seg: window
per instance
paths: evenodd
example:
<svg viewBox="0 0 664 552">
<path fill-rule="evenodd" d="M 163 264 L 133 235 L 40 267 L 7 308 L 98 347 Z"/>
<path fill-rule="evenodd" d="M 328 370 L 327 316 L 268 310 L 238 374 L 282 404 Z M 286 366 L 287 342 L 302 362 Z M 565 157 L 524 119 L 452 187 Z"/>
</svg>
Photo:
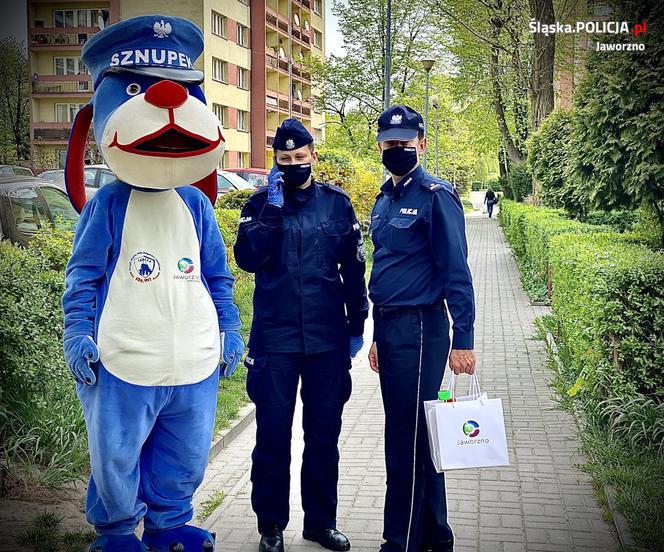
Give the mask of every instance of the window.
<svg viewBox="0 0 664 552">
<path fill-rule="evenodd" d="M 316 14 L 321 15 L 322 15 L 323 11 L 323 0 L 314 0 L 313 3 L 313 9 Z"/>
<path fill-rule="evenodd" d="M 238 110 L 237 129 L 243 131 L 249 131 L 249 113 L 246 111 Z"/>
<path fill-rule="evenodd" d="M 217 81 L 224 82 L 228 82 L 228 66 L 227 62 L 221 60 L 213 57 L 212 60 L 212 78 Z"/>
<path fill-rule="evenodd" d="M 79 57 L 64 57 L 56 56 L 54 59 L 54 75 L 65 75 L 88 74 L 88 70 Z"/>
<path fill-rule="evenodd" d="M 78 219 L 78 215 L 74 210 L 66 194 L 57 189 L 46 187 L 40 187 L 41 191 L 45 199 L 55 223 L 58 228 L 67 229 L 73 229 L 76 225 Z"/>
<path fill-rule="evenodd" d="M 34 233 L 42 226 L 42 222 L 47 220 L 46 214 L 43 205 L 38 196 L 36 189 L 26 187 L 10 191 L 8 194 L 15 225 L 18 231 L 24 233 Z"/>
<path fill-rule="evenodd" d="M 319 48 L 322 48 L 323 39 L 322 37 L 322 33 L 319 31 L 314 29 L 314 45 Z"/>
<path fill-rule="evenodd" d="M 243 168 L 248 166 L 247 160 L 248 156 L 248 154 L 244 152 L 238 152 L 238 166 L 239 168 Z M 245 112 L 240 112 L 243 113 L 247 113 Z"/>
<path fill-rule="evenodd" d="M 71 9 L 59 10 L 53 10 L 53 23 L 54 27 L 64 28 L 81 27 L 88 28 L 104 26 L 108 25 L 110 13 L 108 9 L 79 9 L 75 10 Z"/>
<path fill-rule="evenodd" d="M 214 113 L 220 121 L 223 127 L 227 127 L 227 108 L 220 104 L 213 103 L 213 111 Z"/>
<path fill-rule="evenodd" d="M 75 27 L 76 25 L 74 24 L 75 12 L 74 10 L 53 10 L 53 15 L 54 27 Z"/>
<path fill-rule="evenodd" d="M 237 43 L 242 46 L 248 47 L 249 43 L 249 29 L 241 24 L 237 24 Z"/>
<path fill-rule="evenodd" d="M 227 21 L 226 17 L 217 12 L 213 11 L 211 13 L 211 21 L 212 33 L 218 36 L 225 37 L 227 36 Z"/>
<path fill-rule="evenodd" d="M 238 87 L 247 90 L 249 89 L 249 83 L 248 72 L 246 69 L 238 67 Z"/>
<path fill-rule="evenodd" d="M 80 109 L 85 106 L 85 104 L 71 103 L 55 103 L 55 116 L 56 122 L 63 123 L 71 123 Z"/>
</svg>

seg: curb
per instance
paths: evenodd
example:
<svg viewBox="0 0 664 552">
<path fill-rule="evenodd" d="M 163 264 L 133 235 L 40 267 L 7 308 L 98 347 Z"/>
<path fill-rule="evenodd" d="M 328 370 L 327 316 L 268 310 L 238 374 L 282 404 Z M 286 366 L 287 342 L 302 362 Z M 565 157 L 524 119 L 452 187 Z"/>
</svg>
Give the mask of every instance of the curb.
<svg viewBox="0 0 664 552">
<path fill-rule="evenodd" d="M 251 401 L 241 408 L 236 419 L 231 423 L 230 427 L 221 430 L 214 438 L 210 449 L 208 462 L 213 461 L 223 449 L 229 446 L 255 419 L 255 406 Z"/>
<path fill-rule="evenodd" d="M 631 550 L 640 551 L 645 550 L 638 546 L 630 530 L 627 520 L 617 507 L 615 499 L 616 492 L 614 486 L 605 483 L 602 487 L 607 500 L 607 506 L 612 518 L 612 523 L 615 528 L 621 546 Z M 552 332 L 547 332 L 546 341 L 553 356 L 558 371 L 562 370 L 562 362 L 559 357 L 559 351 Z M 576 412 L 574 417 L 577 418 Z"/>
</svg>

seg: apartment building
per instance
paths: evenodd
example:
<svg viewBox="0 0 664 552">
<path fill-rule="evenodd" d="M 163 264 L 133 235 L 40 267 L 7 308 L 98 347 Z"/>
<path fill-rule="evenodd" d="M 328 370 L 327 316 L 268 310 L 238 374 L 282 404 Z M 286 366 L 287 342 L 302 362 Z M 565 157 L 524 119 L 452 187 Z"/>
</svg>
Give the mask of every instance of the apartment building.
<svg viewBox="0 0 664 552">
<path fill-rule="evenodd" d="M 210 107 L 223 123 L 226 151 L 221 167 L 245 167 L 270 168 L 272 163 L 271 144 L 277 126 L 288 116 L 299 117 L 318 141 L 324 138 L 324 116 L 313 109 L 311 80 L 302 63 L 307 55 L 324 56 L 324 0 L 108 0 L 104 2 L 48 0 L 28 0 L 28 44 L 31 81 L 31 137 L 34 165 L 38 167 L 62 167 L 69 133 L 74 115 L 92 96 L 92 84 L 80 57 L 81 45 L 101 27 L 133 16 L 157 13 L 186 17 L 204 29 L 205 51 L 195 66 L 205 73 L 204 90 Z M 97 160 L 96 149 L 90 147 L 89 158 Z"/>
</svg>

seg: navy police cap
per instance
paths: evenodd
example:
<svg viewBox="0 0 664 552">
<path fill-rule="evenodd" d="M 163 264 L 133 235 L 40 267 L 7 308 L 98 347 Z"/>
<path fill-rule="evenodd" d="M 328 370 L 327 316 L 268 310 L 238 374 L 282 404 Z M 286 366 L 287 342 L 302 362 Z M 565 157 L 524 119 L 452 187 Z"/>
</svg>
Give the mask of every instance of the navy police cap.
<svg viewBox="0 0 664 552">
<path fill-rule="evenodd" d="M 135 17 L 112 24 L 94 35 L 83 47 L 81 56 L 84 63 L 89 70 L 95 87 L 106 74 L 114 72 L 131 72 L 183 82 L 202 83 L 205 75 L 200 71 L 194 69 L 193 64 L 203 50 L 203 33 L 196 24 L 184 18 L 156 14 Z"/>
<path fill-rule="evenodd" d="M 275 136 L 272 146 L 274 150 L 283 150 L 288 151 L 296 149 L 313 142 L 313 137 L 299 119 L 291 118 L 285 120 L 277 130 Z"/>
<path fill-rule="evenodd" d="M 421 115 L 409 107 L 404 105 L 396 105 L 389 108 L 382 113 L 378 119 L 378 130 L 377 141 L 396 140 L 411 140 L 417 137 L 419 132 L 424 133 L 424 124 Z"/>
</svg>

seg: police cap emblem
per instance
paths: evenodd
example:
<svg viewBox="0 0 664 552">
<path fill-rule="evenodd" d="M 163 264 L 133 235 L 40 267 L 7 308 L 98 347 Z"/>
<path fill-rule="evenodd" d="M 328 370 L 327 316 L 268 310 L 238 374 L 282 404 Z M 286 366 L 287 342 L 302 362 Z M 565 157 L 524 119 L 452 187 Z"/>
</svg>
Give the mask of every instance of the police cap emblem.
<svg viewBox="0 0 664 552">
<path fill-rule="evenodd" d="M 390 124 L 394 125 L 401 124 L 402 122 L 402 118 L 403 118 L 402 114 L 393 114 L 390 121 Z"/>
<path fill-rule="evenodd" d="M 294 140 L 292 139 L 288 139 L 287 141 L 286 139 L 286 144 L 285 144 L 287 149 L 293 149 L 295 146 Z"/>
<path fill-rule="evenodd" d="M 171 23 L 166 22 L 165 24 L 164 19 L 160 21 L 155 21 L 153 26 L 154 36 L 157 38 L 166 38 L 171 33 L 172 29 Z"/>
</svg>

